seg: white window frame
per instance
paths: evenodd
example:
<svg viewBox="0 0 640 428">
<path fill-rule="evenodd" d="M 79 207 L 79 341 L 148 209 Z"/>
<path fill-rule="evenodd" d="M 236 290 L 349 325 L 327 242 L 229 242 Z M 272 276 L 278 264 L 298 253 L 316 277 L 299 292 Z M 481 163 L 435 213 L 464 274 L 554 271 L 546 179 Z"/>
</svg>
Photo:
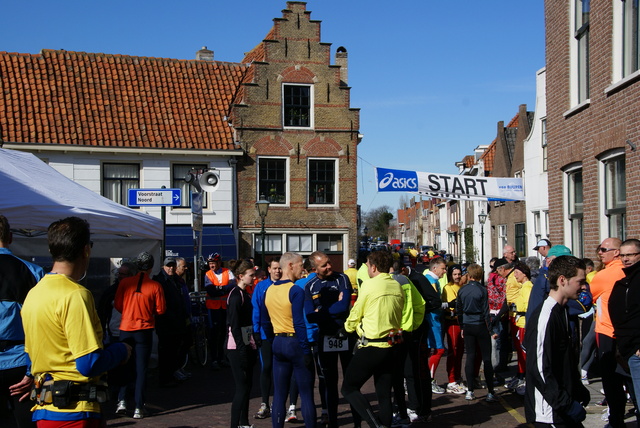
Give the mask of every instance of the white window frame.
<svg viewBox="0 0 640 428">
<path fill-rule="evenodd" d="M 286 234 L 286 245 L 287 251 L 292 252 L 296 252 L 302 254 L 309 253 L 313 252 L 314 244 L 314 234 Z M 294 239 L 303 245 L 303 248 L 299 245 L 293 245 L 292 241 Z"/>
<path fill-rule="evenodd" d="M 579 29 L 577 26 L 579 22 L 577 18 L 578 7 L 582 5 L 582 0 L 570 0 L 570 12 L 569 10 L 571 32 L 570 41 L 570 101 L 571 109 L 565 113 L 565 116 L 570 114 L 590 104 L 590 100 L 589 95 L 590 91 L 589 84 L 590 79 L 589 72 L 589 56 L 588 54 L 590 49 L 589 30 L 588 23 L 586 29 L 582 25 Z M 587 51 L 587 59 L 585 64 L 580 64 L 581 56 L 580 42 L 583 37 L 587 37 L 586 43 Z M 583 90 L 581 86 L 583 82 L 586 78 L 585 94 L 581 94 Z M 584 68 L 586 64 L 586 70 Z"/>
<path fill-rule="evenodd" d="M 195 190 L 194 185 L 184 182 L 184 177 L 179 177 L 175 175 L 175 167 L 180 167 L 180 166 L 188 168 L 187 174 L 191 168 L 202 169 L 209 168 L 209 164 L 195 162 L 191 164 L 177 162 L 171 164 L 170 168 L 171 182 L 171 187 L 181 189 L 181 198 L 182 205 L 171 207 L 171 211 L 178 210 L 191 210 L 191 192 Z M 208 192 L 204 192 L 202 199 L 203 209 L 207 209 L 209 206 L 209 202 Z M 177 185 L 176 181 L 180 181 L 181 180 L 183 181 Z"/>
<path fill-rule="evenodd" d="M 256 164 L 256 201 L 260 199 L 263 196 L 272 203 L 273 203 L 273 207 L 290 207 L 290 158 L 282 156 L 258 156 Z M 260 188 L 260 161 L 261 159 L 269 160 L 267 159 L 285 160 L 285 203 L 274 203 L 270 198 L 270 194 L 261 195 Z"/>
<path fill-rule="evenodd" d="M 633 51 L 634 45 L 633 41 L 634 31 L 631 12 L 633 11 L 633 0 L 613 0 L 613 30 L 612 53 L 612 85 L 605 89 L 605 93 L 616 89 L 632 80 L 636 80 L 640 75 L 640 63 L 638 63 L 639 68 L 634 70 L 630 62 L 626 62 L 635 55 Z M 635 47 L 637 51 L 640 47 L 640 22 L 636 22 L 636 35 Z M 635 52 L 636 58 L 638 58 L 639 53 Z"/>
<path fill-rule="evenodd" d="M 570 243 L 570 247 L 574 256 L 581 258 L 584 252 L 584 240 L 583 236 L 584 220 L 584 188 L 582 195 L 583 204 L 582 209 L 582 217 L 579 216 L 580 213 L 571 209 L 572 200 L 575 187 L 573 180 L 574 175 L 579 172 L 583 173 L 582 163 L 577 163 L 569 166 L 563 170 L 564 174 L 564 186 L 563 184 L 565 199 L 564 209 L 565 228 L 565 238 L 564 242 Z M 584 177 L 583 179 L 583 187 L 584 185 Z"/>
<path fill-rule="evenodd" d="M 542 171 L 547 173 L 548 167 L 548 158 L 547 135 L 547 122 L 546 117 L 541 119 L 541 136 L 542 158 Z"/>
<path fill-rule="evenodd" d="M 307 159 L 307 171 L 306 175 L 307 179 L 306 200 L 309 207 L 339 207 L 339 199 L 340 192 L 339 179 L 340 175 L 338 158 L 311 157 Z M 310 165 L 312 161 L 333 161 L 335 166 L 334 175 L 334 199 L 333 203 L 329 204 L 321 203 L 311 203 L 309 196 L 310 192 L 310 187 L 311 182 L 309 178 L 310 176 Z"/>
<path fill-rule="evenodd" d="M 115 161 L 113 162 L 103 162 L 100 169 L 101 179 L 100 183 L 101 189 L 100 191 L 102 196 L 115 202 L 128 207 L 128 189 L 135 188 L 140 188 L 142 183 L 142 171 L 141 164 L 137 162 Z M 105 172 L 105 168 L 107 165 L 118 166 L 125 166 L 137 168 L 138 175 L 137 178 L 137 184 L 133 185 L 133 187 L 123 186 L 119 188 L 120 196 L 121 197 L 116 199 L 111 198 L 107 193 L 105 185 L 106 185 L 108 181 L 133 181 L 133 179 L 120 178 L 116 177 L 110 177 L 105 180 L 106 177 Z M 125 200 L 118 201 L 121 198 Z"/>
<path fill-rule="evenodd" d="M 283 254 L 283 248 L 284 238 L 282 234 L 273 233 L 271 234 L 267 233 L 265 236 L 265 254 Z M 254 234 L 254 246 L 256 255 L 260 255 L 262 252 L 262 236 L 259 232 Z"/>
<path fill-rule="evenodd" d="M 507 226 L 508 225 L 504 224 L 502 225 L 498 225 L 498 230 L 499 247 L 498 249 L 500 253 L 507 244 L 508 242 L 507 235 Z"/>
<path fill-rule="evenodd" d="M 621 158 L 626 160 L 624 148 L 620 148 L 607 152 L 598 158 L 598 175 L 599 183 L 603 184 L 599 188 L 602 192 L 599 196 L 599 207 L 601 239 L 602 241 L 608 237 L 617 237 L 623 240 L 626 239 L 627 228 L 626 225 L 626 197 L 625 200 L 625 206 L 622 229 L 623 236 L 617 236 L 618 234 L 612 231 L 611 217 L 607 215 L 609 210 L 608 203 L 608 189 L 609 185 L 606 172 L 607 166 L 610 162 L 615 161 Z"/>
<path fill-rule="evenodd" d="M 281 89 L 282 115 L 282 125 L 284 129 L 314 129 L 315 117 L 314 110 L 315 112 L 315 103 L 314 86 L 313 84 L 309 84 L 291 83 L 283 82 Z M 302 126 L 297 126 L 285 125 L 285 86 L 302 86 L 310 88 L 310 102 L 309 111 L 310 109 L 309 125 L 308 127 Z"/>
</svg>

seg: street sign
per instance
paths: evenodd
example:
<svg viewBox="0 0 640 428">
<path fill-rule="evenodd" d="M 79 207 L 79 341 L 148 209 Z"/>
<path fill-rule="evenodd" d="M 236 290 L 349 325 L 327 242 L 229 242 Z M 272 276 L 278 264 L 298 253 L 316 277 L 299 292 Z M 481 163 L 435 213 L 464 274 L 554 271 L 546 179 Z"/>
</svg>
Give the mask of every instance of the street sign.
<svg viewBox="0 0 640 428">
<path fill-rule="evenodd" d="M 128 189 L 128 206 L 132 207 L 137 206 L 181 206 L 181 189 Z"/>
</svg>

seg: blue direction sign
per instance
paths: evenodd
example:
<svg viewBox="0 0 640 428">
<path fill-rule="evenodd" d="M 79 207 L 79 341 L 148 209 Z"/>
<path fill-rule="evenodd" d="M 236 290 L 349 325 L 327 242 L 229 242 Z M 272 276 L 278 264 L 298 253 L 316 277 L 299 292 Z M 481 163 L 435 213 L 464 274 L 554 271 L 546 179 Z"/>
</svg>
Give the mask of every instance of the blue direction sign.
<svg viewBox="0 0 640 428">
<path fill-rule="evenodd" d="M 174 188 L 176 189 L 128 189 L 128 206 L 132 207 L 137 206 L 181 206 L 181 189 Z"/>
</svg>

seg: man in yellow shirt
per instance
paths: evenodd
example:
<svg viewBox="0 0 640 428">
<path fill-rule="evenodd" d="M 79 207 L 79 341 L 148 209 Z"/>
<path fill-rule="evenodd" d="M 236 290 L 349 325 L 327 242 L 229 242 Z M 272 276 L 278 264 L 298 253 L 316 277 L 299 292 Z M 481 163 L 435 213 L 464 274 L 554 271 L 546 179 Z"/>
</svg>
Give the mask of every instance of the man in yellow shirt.
<svg viewBox="0 0 640 428">
<path fill-rule="evenodd" d="M 366 265 L 370 279 L 364 282 L 358 298 L 343 327 L 347 333 L 356 332 L 360 338 L 358 348 L 353 357 L 344 379 L 342 393 L 345 398 L 371 427 L 392 426 L 392 404 L 391 397 L 392 375 L 395 353 L 394 345 L 400 342 L 401 335 L 397 334 L 401 327 L 405 296 L 401 286 L 389 274 L 393 261 L 392 255 L 384 251 L 376 251 L 369 254 Z M 379 402 L 379 415 L 375 416 L 368 400 L 359 390 L 372 375 L 376 377 L 376 392 Z"/>
<path fill-rule="evenodd" d="M 131 347 L 123 342 L 114 343 L 104 350 L 102 344 L 103 332 L 91 292 L 78 283 L 85 277 L 91 253 L 90 231 L 88 221 L 75 217 L 69 217 L 50 224 L 48 231 L 48 242 L 53 261 L 52 269 L 27 295 L 22 310 L 23 323 L 25 334 L 25 349 L 32 363 L 31 370 L 37 382 L 45 381 L 34 408 L 33 420 L 49 427 L 66 426 L 81 426 L 89 428 L 97 428 L 103 426 L 101 407 L 100 403 L 106 401 L 106 385 L 100 382 L 100 375 L 126 361 L 130 357 Z"/>
</svg>

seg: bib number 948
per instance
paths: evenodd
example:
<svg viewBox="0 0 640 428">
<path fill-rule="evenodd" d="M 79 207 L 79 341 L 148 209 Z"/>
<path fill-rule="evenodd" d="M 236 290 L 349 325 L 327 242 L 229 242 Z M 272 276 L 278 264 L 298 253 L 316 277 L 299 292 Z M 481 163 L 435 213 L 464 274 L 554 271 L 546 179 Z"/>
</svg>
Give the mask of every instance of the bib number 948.
<svg viewBox="0 0 640 428">
<path fill-rule="evenodd" d="M 323 348 L 324 352 L 333 352 L 348 351 L 348 339 L 339 339 L 334 337 L 326 336 L 324 338 L 324 346 Z"/>
</svg>

